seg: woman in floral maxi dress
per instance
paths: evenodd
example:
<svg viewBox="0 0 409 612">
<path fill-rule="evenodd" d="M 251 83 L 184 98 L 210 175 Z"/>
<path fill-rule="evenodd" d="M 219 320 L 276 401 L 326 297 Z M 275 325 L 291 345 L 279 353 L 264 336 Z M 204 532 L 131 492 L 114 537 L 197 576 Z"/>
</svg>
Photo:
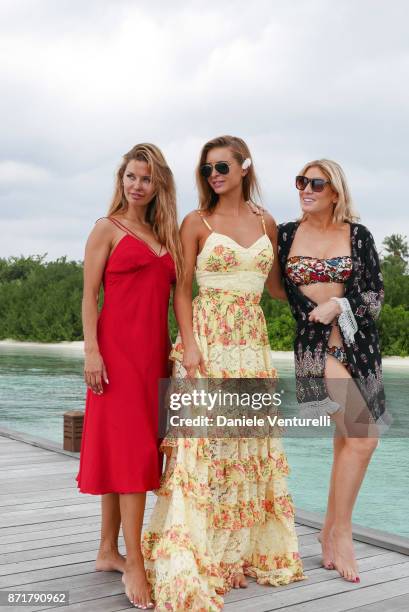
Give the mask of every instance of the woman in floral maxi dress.
<svg viewBox="0 0 409 612">
<path fill-rule="evenodd" d="M 148 579 L 152 585 L 157 610 L 175 610 L 214 611 L 223 608 L 223 595 L 232 587 L 247 587 L 245 575 L 254 577 L 259 584 L 284 585 L 304 579 L 294 524 L 294 507 L 286 485 L 288 466 L 279 437 L 229 438 L 167 438 L 163 441 L 162 447 L 168 456 L 168 462 L 150 524 L 144 536 L 143 546 Z M 175 377 L 244 378 L 276 378 L 277 373 L 272 364 L 265 319 L 259 303 L 265 283 L 273 297 L 284 298 L 275 257 L 276 227 L 271 215 L 261 218 L 253 214 L 248 204 L 258 186 L 247 145 L 240 139 L 228 136 L 212 140 L 203 147 L 197 177 L 202 207 L 186 216 L 181 229 L 186 275 L 175 294 L 175 306 L 180 332 L 170 357 L 175 361 Z M 199 294 L 191 304 L 191 286 L 194 268 L 199 288 Z"/>
</svg>

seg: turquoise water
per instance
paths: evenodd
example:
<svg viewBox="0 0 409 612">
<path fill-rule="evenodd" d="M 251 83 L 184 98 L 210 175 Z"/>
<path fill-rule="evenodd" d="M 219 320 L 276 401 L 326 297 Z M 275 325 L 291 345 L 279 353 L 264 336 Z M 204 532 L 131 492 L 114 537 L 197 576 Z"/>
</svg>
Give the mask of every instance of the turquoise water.
<svg viewBox="0 0 409 612">
<path fill-rule="evenodd" d="M 84 409 L 85 386 L 82 379 L 82 357 L 81 352 L 66 348 L 0 346 L 0 427 L 4 427 L 62 443 L 63 424 L 62 415 L 66 410 Z M 382 439 L 372 459 L 354 511 L 353 522 L 409 537 L 409 442 L 408 437 L 386 437 Z M 291 467 L 289 486 L 297 507 L 311 511 L 324 512 L 332 458 L 332 443 L 330 438 L 299 438 L 285 437 L 284 441 Z M 385 387 L 389 405 L 395 421 L 395 427 L 409 419 L 409 378 L 408 369 L 385 367 Z M 293 362 L 275 359 L 283 383 L 293 381 Z"/>
</svg>

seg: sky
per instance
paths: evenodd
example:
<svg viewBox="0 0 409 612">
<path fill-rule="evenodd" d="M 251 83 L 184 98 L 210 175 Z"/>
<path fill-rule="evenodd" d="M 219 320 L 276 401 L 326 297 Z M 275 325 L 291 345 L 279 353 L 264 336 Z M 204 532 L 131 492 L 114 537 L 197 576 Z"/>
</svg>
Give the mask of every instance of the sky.
<svg viewBox="0 0 409 612">
<path fill-rule="evenodd" d="M 180 220 L 197 205 L 194 171 L 202 144 L 216 136 L 229 133 L 246 139 L 262 189 L 262 202 L 278 223 L 298 217 L 299 202 L 293 179 L 305 162 L 326 156 L 339 162 L 345 170 L 361 221 L 371 230 L 380 249 L 383 238 L 392 233 L 409 234 L 409 199 L 407 194 L 409 122 L 409 6 L 407 0 L 255 0 L 248 2 L 241 0 L 172 0 L 2 0 L 0 7 L 0 101 L 1 117 L 0 166 L 0 257 L 46 254 L 50 260 L 66 255 L 69 259 L 82 260 L 86 238 L 96 219 L 105 215 L 113 192 L 114 178 L 123 154 L 139 142 L 153 142 L 161 148 L 176 178 Z"/>
</svg>

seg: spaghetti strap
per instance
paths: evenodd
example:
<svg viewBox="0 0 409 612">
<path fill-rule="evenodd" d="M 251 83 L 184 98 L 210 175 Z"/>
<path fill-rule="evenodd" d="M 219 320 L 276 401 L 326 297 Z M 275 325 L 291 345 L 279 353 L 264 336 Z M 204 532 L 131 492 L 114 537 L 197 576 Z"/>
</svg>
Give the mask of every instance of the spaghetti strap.
<svg viewBox="0 0 409 612">
<path fill-rule="evenodd" d="M 122 226 L 121 222 L 111 217 L 99 217 L 95 222 L 96 224 L 99 220 L 103 219 L 107 219 L 108 220 L 121 229 L 127 233 L 130 233 L 130 230 L 123 225 Z"/>
<path fill-rule="evenodd" d="M 134 235 L 136 238 L 137 236 L 131 230 L 124 225 L 118 220 L 114 218 L 110 217 L 106 217 L 106 218 L 119 228 L 126 232 L 126 233 Z"/>
<path fill-rule="evenodd" d="M 264 217 L 263 213 L 261 213 L 261 219 L 264 232 L 265 236 L 267 234 L 266 229 Z"/>
<path fill-rule="evenodd" d="M 213 232 L 213 229 L 207 221 L 203 215 L 201 210 L 197 210 L 196 212 L 197 212 L 208 229 L 212 232 Z"/>
<path fill-rule="evenodd" d="M 157 253 L 155 249 L 145 240 L 139 236 L 129 228 L 128 228 L 117 219 L 112 217 L 105 217 L 120 229 L 137 240 L 143 243 L 158 257 L 163 257 L 161 256 L 163 245 L 160 243 L 159 253 Z"/>
</svg>

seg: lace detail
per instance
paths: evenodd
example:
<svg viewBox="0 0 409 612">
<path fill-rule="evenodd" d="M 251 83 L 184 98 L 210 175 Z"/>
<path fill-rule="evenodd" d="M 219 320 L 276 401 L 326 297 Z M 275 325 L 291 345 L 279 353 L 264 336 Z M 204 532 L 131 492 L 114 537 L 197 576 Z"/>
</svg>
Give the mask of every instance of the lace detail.
<svg viewBox="0 0 409 612">
<path fill-rule="evenodd" d="M 338 322 L 341 329 L 343 333 L 346 343 L 349 345 L 353 343 L 355 334 L 358 330 L 358 326 L 355 317 L 353 313 L 349 302 L 347 298 L 342 298 L 332 297 L 331 300 L 337 301 L 341 308 L 341 313 L 338 318 Z"/>
<path fill-rule="evenodd" d="M 323 415 L 332 415 L 337 412 L 343 409 L 339 404 L 333 401 L 328 397 L 326 399 L 313 401 L 303 403 L 299 405 L 299 416 L 302 418 L 318 418 Z"/>
<path fill-rule="evenodd" d="M 277 378 L 277 372 L 270 362 L 270 349 L 264 314 L 259 304 L 262 294 L 247 292 L 235 292 L 216 289 L 201 289 L 198 296 L 193 300 L 193 331 L 207 368 L 208 376 L 216 378 Z M 186 374 L 181 363 L 183 356 L 183 346 L 179 334 L 169 358 L 178 362 L 176 366 L 176 376 L 183 378 Z"/>
</svg>

